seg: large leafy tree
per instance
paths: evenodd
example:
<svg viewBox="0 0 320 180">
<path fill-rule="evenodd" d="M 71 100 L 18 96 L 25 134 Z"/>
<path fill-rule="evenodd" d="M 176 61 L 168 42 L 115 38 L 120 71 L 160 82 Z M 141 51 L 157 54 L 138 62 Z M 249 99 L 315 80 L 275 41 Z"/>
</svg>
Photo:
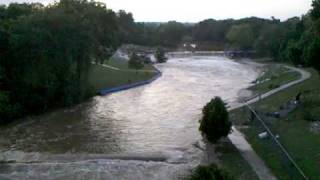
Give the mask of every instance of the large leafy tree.
<svg viewBox="0 0 320 180">
<path fill-rule="evenodd" d="M 134 19 L 132 13 L 128 13 L 123 10 L 120 10 L 117 14 L 118 18 L 119 30 L 120 34 L 121 42 L 126 43 L 133 43 L 134 41 L 137 29 L 137 27 L 134 21 Z"/>
<path fill-rule="evenodd" d="M 230 28 L 232 24 L 233 20 L 229 20 L 217 21 L 213 19 L 207 19 L 196 24 L 194 28 L 193 29 L 193 38 L 198 42 L 211 42 L 215 43 L 220 42 L 226 42 L 226 34 Z"/>
<path fill-rule="evenodd" d="M 257 50 L 258 53 L 264 56 L 278 57 L 276 56 L 278 56 L 280 45 L 281 47 L 282 40 L 284 36 L 283 28 L 277 24 L 267 24 L 269 25 L 265 25 L 260 32 L 260 33 L 254 44 L 254 49 Z"/>
<path fill-rule="evenodd" d="M 247 24 L 239 24 L 241 25 L 236 25 L 232 26 L 226 36 L 228 40 L 232 43 L 235 48 L 239 48 L 241 50 L 247 50 L 252 49 L 254 42 L 254 33 L 251 26 Z"/>
<path fill-rule="evenodd" d="M 313 39 L 313 41 L 307 51 L 308 57 L 308 59 L 311 63 L 318 71 L 320 74 L 320 58 L 319 60 L 320 54 L 320 0 L 313 0 L 312 5 L 311 15 L 312 19 L 314 22 L 314 27 L 313 27 L 316 34 L 316 38 Z"/>
<path fill-rule="evenodd" d="M 313 0 L 312 3 L 311 17 L 315 20 L 318 20 L 320 17 L 320 0 Z"/>
<path fill-rule="evenodd" d="M 186 29 L 184 25 L 175 21 L 170 21 L 170 22 L 160 25 L 158 29 L 158 40 L 159 44 L 161 44 L 167 46 L 175 47 L 176 46 L 180 43 L 186 32 Z"/>
<path fill-rule="evenodd" d="M 19 109 L 13 113 L 12 108 L 7 108 L 6 112 L 0 111 L 0 119 L 6 119 L 20 116 L 26 113 L 31 113 L 44 111 L 51 107 L 70 105 L 81 101 L 91 94 L 90 86 L 87 79 L 91 62 L 96 61 L 101 62 L 110 56 L 111 52 L 119 45 L 117 15 L 112 11 L 107 9 L 104 4 L 92 1 L 80 0 L 62 0 L 47 7 L 21 4 L 23 5 L 13 4 L 5 8 L 4 18 L 0 23 L 0 66 L 5 77 L 0 80 L 1 86 L 6 92 L 1 92 L 1 102 L 5 102 L 8 104 L 18 104 Z"/>
</svg>

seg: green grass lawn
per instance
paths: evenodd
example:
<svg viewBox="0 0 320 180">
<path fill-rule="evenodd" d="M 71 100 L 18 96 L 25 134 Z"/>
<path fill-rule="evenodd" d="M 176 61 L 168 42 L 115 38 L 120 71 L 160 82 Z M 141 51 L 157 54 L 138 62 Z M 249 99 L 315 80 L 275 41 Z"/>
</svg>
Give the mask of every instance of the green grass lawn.
<svg viewBox="0 0 320 180">
<path fill-rule="evenodd" d="M 305 104 L 289 114 L 288 117 L 279 120 L 266 118 L 265 120 L 273 133 L 279 135 L 279 140 L 293 157 L 298 164 L 310 179 L 320 179 L 320 134 L 317 134 L 310 131 L 311 122 L 306 120 L 305 119 L 304 110 L 309 109 L 309 105 Z M 295 169 L 287 163 L 286 159 L 280 151 L 278 147 L 273 145 L 269 139 L 262 140 L 258 138 L 258 134 L 264 131 L 257 122 L 249 123 L 249 127 L 241 130 L 245 135 L 247 139 L 255 150 L 279 179 L 301 179 L 301 178 Z M 275 94 L 252 105 L 261 112 L 271 112 L 279 110 L 279 107 L 295 97 L 299 92 L 303 92 L 320 88 L 320 81 L 318 73 L 312 69 L 306 69 L 313 74 L 310 79 L 303 82 L 288 89 Z M 244 123 L 244 119 L 248 119 L 249 115 L 248 111 L 243 109 L 238 109 L 231 112 L 231 117 L 234 122 L 239 125 Z M 315 103 L 320 104 L 319 96 L 316 92 L 311 98 L 319 100 L 319 102 L 313 102 Z M 319 112 L 315 112 L 316 114 L 320 114 L 320 110 Z"/>
<path fill-rule="evenodd" d="M 218 157 L 221 162 L 221 166 L 233 175 L 236 179 L 241 180 L 257 180 L 259 179 L 253 170 L 233 144 L 228 140 L 225 142 L 221 142 L 216 146 L 215 151 L 218 155 Z"/>
<path fill-rule="evenodd" d="M 109 60 L 105 62 L 105 64 L 124 70 L 133 70 L 128 67 L 128 63 L 127 60 L 123 59 L 110 58 Z M 154 66 L 148 64 L 144 66 L 141 70 L 155 70 Z"/>
<path fill-rule="evenodd" d="M 89 82 L 94 86 L 95 90 L 99 90 L 103 88 L 110 88 L 140 81 L 145 80 L 152 78 L 155 74 L 154 72 L 148 72 L 130 71 L 120 71 L 114 70 L 104 67 L 100 65 L 96 65 L 92 64 L 89 76 Z"/>
<path fill-rule="evenodd" d="M 150 79 L 151 78 L 155 75 L 155 72 L 145 72 L 145 70 L 155 71 L 154 70 L 156 69 L 151 65 L 145 65 L 145 67 L 140 70 L 129 69 L 128 64 L 126 60 L 110 58 L 110 60 L 106 61 L 105 64 L 116 68 L 119 68 L 121 70 L 115 70 L 101 66 L 101 65 L 92 64 L 91 67 L 89 75 L 89 82 L 94 86 L 95 90 L 99 90 L 103 88 L 110 88 L 128 84 L 141 81 Z"/>
<path fill-rule="evenodd" d="M 282 65 L 276 64 L 268 64 L 262 76 L 258 77 L 256 81 L 259 81 L 264 83 L 257 84 L 249 88 L 255 95 L 259 93 L 264 93 L 276 88 L 289 82 L 300 78 L 301 75 L 298 72 L 290 70 Z"/>
</svg>

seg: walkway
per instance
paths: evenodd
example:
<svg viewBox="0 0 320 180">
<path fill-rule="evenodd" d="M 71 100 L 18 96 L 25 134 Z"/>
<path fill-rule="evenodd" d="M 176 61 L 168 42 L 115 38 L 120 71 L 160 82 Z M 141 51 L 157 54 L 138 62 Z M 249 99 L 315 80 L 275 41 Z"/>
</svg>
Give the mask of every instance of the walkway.
<svg viewBox="0 0 320 180">
<path fill-rule="evenodd" d="M 256 173 L 260 180 L 273 180 L 277 179 L 265 164 L 264 162 L 256 153 L 252 148 L 248 141 L 246 140 L 244 135 L 234 127 L 232 127 L 233 132 L 228 136 L 230 140 L 240 152 L 244 158 L 249 164 Z M 286 89 L 287 88 L 309 79 L 312 75 L 310 73 L 300 69 L 294 67 L 288 66 L 284 66 L 292 70 L 299 72 L 301 75 L 300 79 L 291 82 L 287 84 L 283 85 L 264 94 L 259 97 L 254 98 L 248 101 L 237 106 L 231 108 L 230 110 L 232 110 L 245 106 L 245 105 L 254 103 L 262 99 L 264 99 L 278 92 Z"/>
</svg>

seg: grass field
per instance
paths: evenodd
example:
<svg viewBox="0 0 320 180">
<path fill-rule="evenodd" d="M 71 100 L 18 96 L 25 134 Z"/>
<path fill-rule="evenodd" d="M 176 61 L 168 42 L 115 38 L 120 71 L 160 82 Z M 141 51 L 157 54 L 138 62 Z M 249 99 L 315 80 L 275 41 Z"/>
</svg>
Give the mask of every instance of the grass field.
<svg viewBox="0 0 320 180">
<path fill-rule="evenodd" d="M 128 64 L 129 63 L 125 60 L 123 59 L 119 59 L 111 58 L 109 60 L 104 63 L 110 66 L 116 67 L 123 70 L 131 70 L 133 69 L 129 69 Z M 155 70 L 154 66 L 147 64 L 149 65 L 145 65 L 141 70 Z"/>
<path fill-rule="evenodd" d="M 310 130 L 312 122 L 306 120 L 305 115 L 305 110 L 310 108 L 310 104 L 304 103 L 301 107 L 290 113 L 287 117 L 280 119 L 267 118 L 265 121 L 272 131 L 275 134 L 279 135 L 279 140 L 293 157 L 298 164 L 310 179 L 320 179 L 320 134 L 315 133 Z M 267 139 L 262 140 L 258 138 L 258 134 L 264 131 L 258 122 L 253 122 L 246 128 L 241 128 L 241 131 L 245 134 L 247 139 L 255 150 L 279 179 L 301 179 L 301 178 L 295 169 L 291 166 L 283 155 L 283 153 L 279 151 L 279 148 L 272 143 L 271 140 Z M 319 74 L 312 69 L 306 69 L 313 74 L 311 78 L 299 84 L 271 96 L 252 105 L 256 109 L 260 112 L 273 112 L 279 110 L 280 106 L 295 98 L 296 95 L 300 92 L 319 90 L 320 86 Z M 242 108 L 243 109 L 238 109 L 231 112 L 231 117 L 236 124 L 241 125 L 244 119 L 248 119 L 249 116 L 248 111 Z M 313 104 L 319 104 L 320 102 L 319 93 L 314 93 L 310 98 L 314 100 Z M 320 114 L 320 111 L 316 111 L 315 114 Z"/>
<path fill-rule="evenodd" d="M 147 70 L 155 70 L 153 66 L 149 65 L 144 68 L 145 69 L 140 70 L 136 70 L 128 69 L 128 67 L 127 62 L 123 61 L 110 60 L 108 65 L 115 67 L 120 69 L 121 70 L 116 70 L 101 66 L 101 65 L 92 64 L 91 67 L 89 75 L 89 81 L 95 89 L 95 90 L 99 90 L 103 88 L 110 88 L 128 84 L 144 80 L 147 80 L 151 78 L 155 75 L 155 72 L 150 71 L 150 72 L 144 71 Z"/>
<path fill-rule="evenodd" d="M 261 82 L 249 88 L 253 93 L 253 94 L 264 93 L 276 88 L 289 82 L 300 78 L 301 75 L 298 72 L 290 70 L 282 65 L 276 64 L 270 64 L 264 69 L 266 69 L 263 74 L 263 75 L 259 77 L 256 81 L 257 82 Z"/>
<path fill-rule="evenodd" d="M 215 149 L 215 153 L 217 153 L 218 157 L 221 162 L 221 166 L 233 175 L 236 179 L 241 180 L 257 180 L 259 179 L 253 170 L 233 144 L 228 140 L 224 142 L 221 142 L 217 145 Z"/>
</svg>

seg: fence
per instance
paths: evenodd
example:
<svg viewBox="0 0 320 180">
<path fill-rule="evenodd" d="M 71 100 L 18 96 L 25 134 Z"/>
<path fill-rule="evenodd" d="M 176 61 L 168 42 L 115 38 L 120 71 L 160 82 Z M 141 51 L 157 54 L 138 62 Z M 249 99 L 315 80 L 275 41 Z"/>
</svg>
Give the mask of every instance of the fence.
<svg viewBox="0 0 320 180">
<path fill-rule="evenodd" d="M 108 94 L 125 90 L 137 87 L 148 84 L 154 81 L 160 77 L 161 75 L 162 77 L 162 72 L 160 72 L 157 68 L 156 70 L 156 75 L 150 79 L 148 80 L 141 81 L 134 83 L 129 84 L 116 87 L 112 88 L 104 88 L 98 91 L 98 94 L 103 96 Z"/>
</svg>

